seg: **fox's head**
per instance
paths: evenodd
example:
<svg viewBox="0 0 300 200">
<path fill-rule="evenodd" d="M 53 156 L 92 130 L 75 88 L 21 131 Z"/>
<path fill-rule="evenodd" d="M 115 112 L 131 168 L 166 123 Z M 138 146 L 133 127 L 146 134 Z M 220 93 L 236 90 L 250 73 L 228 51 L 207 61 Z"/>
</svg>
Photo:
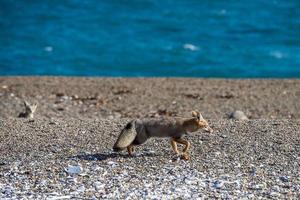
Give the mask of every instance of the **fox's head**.
<svg viewBox="0 0 300 200">
<path fill-rule="evenodd" d="M 24 101 L 25 111 L 25 113 L 29 114 L 33 113 L 32 114 L 36 111 L 37 105 L 38 104 L 31 105 L 26 101 Z"/>
<path fill-rule="evenodd" d="M 209 126 L 208 122 L 204 119 L 200 112 L 196 111 L 192 111 L 192 116 L 194 117 L 198 127 L 198 129 L 202 129 L 201 128 L 210 133 L 214 132 L 213 131 L 213 129 Z"/>
</svg>

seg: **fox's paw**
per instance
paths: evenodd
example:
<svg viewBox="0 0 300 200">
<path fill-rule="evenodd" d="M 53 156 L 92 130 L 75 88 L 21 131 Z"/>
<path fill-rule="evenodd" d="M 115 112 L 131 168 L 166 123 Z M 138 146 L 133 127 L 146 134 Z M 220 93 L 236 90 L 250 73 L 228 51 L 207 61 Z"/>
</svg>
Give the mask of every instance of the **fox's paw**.
<svg viewBox="0 0 300 200">
<path fill-rule="evenodd" d="M 180 154 L 175 154 L 177 155 L 172 158 L 172 162 L 179 162 L 181 160 L 186 160 L 186 161 L 190 160 L 190 155 L 187 153 L 178 153 Z"/>
<path fill-rule="evenodd" d="M 182 154 L 181 154 L 180 158 L 184 160 L 190 160 L 190 157 L 188 153 L 184 153 Z"/>
<path fill-rule="evenodd" d="M 128 153 L 128 156 L 131 157 L 136 157 L 137 156 L 135 152 L 131 152 L 133 153 Z"/>
</svg>

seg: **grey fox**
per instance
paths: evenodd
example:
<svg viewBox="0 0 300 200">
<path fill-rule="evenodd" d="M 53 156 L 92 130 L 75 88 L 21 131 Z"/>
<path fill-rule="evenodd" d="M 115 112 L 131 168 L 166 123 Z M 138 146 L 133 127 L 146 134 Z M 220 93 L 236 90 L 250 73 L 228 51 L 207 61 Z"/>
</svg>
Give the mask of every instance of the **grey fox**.
<svg viewBox="0 0 300 200">
<path fill-rule="evenodd" d="M 26 112 L 21 112 L 18 117 L 23 118 L 29 118 L 33 119 L 34 116 L 33 115 L 36 110 L 37 106 L 37 104 L 31 105 L 26 101 L 24 101 L 25 111 Z"/>
<path fill-rule="evenodd" d="M 185 135 L 190 132 L 194 132 L 202 128 L 207 131 L 211 133 L 213 132 L 208 123 L 202 116 L 200 112 L 196 111 L 192 111 L 192 118 L 183 118 L 179 117 L 171 118 L 151 118 L 137 119 L 129 122 L 121 132 L 116 142 L 113 147 L 113 151 L 121 151 L 127 148 L 129 155 L 132 155 L 134 148 L 134 146 L 143 144 L 151 137 L 171 137 L 171 146 L 174 151 L 178 156 L 179 153 L 177 147 L 177 143 L 185 145 L 184 149 L 182 154 L 184 159 L 190 159 L 187 152 L 190 147 L 190 144 L 191 143 L 181 138 Z"/>
</svg>

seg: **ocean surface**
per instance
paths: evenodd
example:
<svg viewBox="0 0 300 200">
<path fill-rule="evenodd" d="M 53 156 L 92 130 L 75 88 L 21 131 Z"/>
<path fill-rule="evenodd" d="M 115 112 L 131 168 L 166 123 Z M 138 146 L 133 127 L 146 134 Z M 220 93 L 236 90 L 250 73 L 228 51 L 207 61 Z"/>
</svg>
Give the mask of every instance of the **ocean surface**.
<svg viewBox="0 0 300 200">
<path fill-rule="evenodd" d="M 70 0 L 0 0 L 0 75 L 56 75 L 79 76 L 123 76 L 146 77 L 150 76 L 203 77 L 231 77 L 235 78 L 256 77 L 270 77 L 283 78 L 300 77 L 300 0 L 255 0 L 249 1 L 219 0 Z"/>
</svg>

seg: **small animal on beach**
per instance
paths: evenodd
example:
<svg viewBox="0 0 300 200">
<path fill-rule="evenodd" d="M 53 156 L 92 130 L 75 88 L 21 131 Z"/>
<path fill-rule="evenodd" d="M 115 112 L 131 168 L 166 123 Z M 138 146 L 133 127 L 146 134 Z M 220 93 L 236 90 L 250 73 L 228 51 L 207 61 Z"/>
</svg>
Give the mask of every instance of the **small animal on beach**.
<svg viewBox="0 0 300 200">
<path fill-rule="evenodd" d="M 172 117 L 164 118 L 149 118 L 137 119 L 130 122 L 123 129 L 113 147 L 113 150 L 116 152 L 121 151 L 127 149 L 129 155 L 131 156 L 134 150 L 134 146 L 140 145 L 146 142 L 149 138 L 154 137 L 166 137 L 170 138 L 171 146 L 174 151 L 176 155 L 181 155 L 184 160 L 190 160 L 188 152 L 191 145 L 188 141 L 183 139 L 183 136 L 196 131 L 203 129 L 208 132 L 212 133 L 213 129 L 209 126 L 208 122 L 204 119 L 200 112 L 196 111 L 192 111 L 192 117 L 188 118 L 178 117 L 170 118 Z M 182 154 L 180 154 L 178 149 L 177 144 L 185 145 Z"/>
<path fill-rule="evenodd" d="M 32 105 L 30 104 L 26 101 L 22 102 L 24 103 L 25 111 L 20 113 L 18 116 L 18 117 L 23 118 L 28 118 L 33 119 L 34 115 L 34 111 L 35 112 L 37 107 L 37 103 Z"/>
</svg>

